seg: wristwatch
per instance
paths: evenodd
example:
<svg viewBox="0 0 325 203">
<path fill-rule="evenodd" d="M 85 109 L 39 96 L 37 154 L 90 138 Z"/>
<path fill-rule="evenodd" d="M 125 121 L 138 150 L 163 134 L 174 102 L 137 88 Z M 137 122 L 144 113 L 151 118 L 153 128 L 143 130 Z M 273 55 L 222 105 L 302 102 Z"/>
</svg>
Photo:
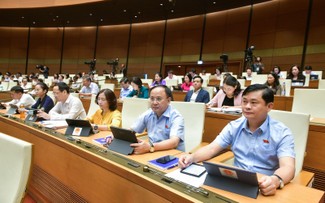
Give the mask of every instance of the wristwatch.
<svg viewBox="0 0 325 203">
<path fill-rule="evenodd" d="M 150 141 L 149 140 L 150 147 L 149 152 L 153 153 L 155 150 L 153 143 Z"/>
<path fill-rule="evenodd" d="M 278 188 L 278 189 L 282 189 L 284 187 L 284 183 L 282 179 L 279 175 L 275 174 L 272 175 L 275 176 L 279 179 L 280 184 Z"/>
</svg>

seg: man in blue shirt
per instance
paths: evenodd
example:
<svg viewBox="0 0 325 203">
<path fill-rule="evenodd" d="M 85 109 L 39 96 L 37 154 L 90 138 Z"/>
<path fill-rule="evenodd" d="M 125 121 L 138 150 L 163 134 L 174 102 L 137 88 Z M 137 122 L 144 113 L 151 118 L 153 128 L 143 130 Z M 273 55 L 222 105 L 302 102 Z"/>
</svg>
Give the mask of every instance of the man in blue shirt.
<svg viewBox="0 0 325 203">
<path fill-rule="evenodd" d="M 230 145 L 235 157 L 234 164 L 238 167 L 259 173 L 264 174 L 259 180 L 259 186 L 260 190 L 263 195 L 271 195 L 275 194 L 277 188 L 281 188 L 293 179 L 295 171 L 294 139 L 290 130 L 283 124 L 274 120 L 268 116 L 268 112 L 273 108 L 274 95 L 271 89 L 264 85 L 257 84 L 247 87 L 243 93 L 242 106 L 243 117 L 229 123 L 221 132 L 212 143 L 200 149 L 193 154 L 180 156 L 179 163 L 180 167 L 185 167 L 194 162 L 200 162 L 211 158 L 215 156 L 223 149 Z"/>
<path fill-rule="evenodd" d="M 126 97 L 131 93 L 133 89 L 132 86 L 131 86 L 129 81 L 128 78 L 125 77 L 121 79 L 120 82 L 121 88 L 122 86 L 120 93 L 120 98 L 122 99 Z"/>
<path fill-rule="evenodd" d="M 167 86 L 159 85 L 152 88 L 151 87 L 149 100 L 150 102 L 151 108 L 142 114 L 136 122 L 132 125 L 131 129 L 138 133 L 142 133 L 146 129 L 147 129 L 149 140 L 149 142 L 139 140 L 139 143 L 135 143 L 130 145 L 134 148 L 134 154 L 141 154 L 149 152 L 172 149 L 177 148 L 178 150 L 185 151 L 184 140 L 184 120 L 180 113 L 169 104 L 172 98 L 172 94 L 171 90 Z"/>
</svg>

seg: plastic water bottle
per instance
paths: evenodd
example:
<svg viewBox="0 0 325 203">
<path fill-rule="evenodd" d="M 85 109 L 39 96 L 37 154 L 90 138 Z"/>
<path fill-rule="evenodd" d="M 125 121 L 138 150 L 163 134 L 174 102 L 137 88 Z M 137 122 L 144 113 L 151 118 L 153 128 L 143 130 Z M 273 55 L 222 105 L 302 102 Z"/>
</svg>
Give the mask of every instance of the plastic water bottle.
<svg viewBox="0 0 325 203">
<path fill-rule="evenodd" d="M 284 81 L 282 85 L 282 90 L 281 94 L 282 96 L 286 96 L 286 85 Z"/>
</svg>

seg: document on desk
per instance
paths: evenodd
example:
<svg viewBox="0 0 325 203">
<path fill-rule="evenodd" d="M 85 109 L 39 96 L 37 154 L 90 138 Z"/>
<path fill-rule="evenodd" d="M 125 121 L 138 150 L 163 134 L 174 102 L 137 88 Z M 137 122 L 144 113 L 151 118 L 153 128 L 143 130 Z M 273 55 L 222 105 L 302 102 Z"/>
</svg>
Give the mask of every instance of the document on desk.
<svg viewBox="0 0 325 203">
<path fill-rule="evenodd" d="M 45 120 L 40 122 L 44 127 L 53 129 L 57 129 L 64 128 L 68 126 L 67 122 L 64 120 Z"/>
<path fill-rule="evenodd" d="M 199 177 L 197 177 L 190 175 L 185 174 L 180 172 L 181 170 L 182 169 L 178 169 L 176 170 L 166 174 L 165 176 L 166 176 L 173 179 L 187 184 L 195 187 L 199 187 L 202 186 L 206 178 L 207 172 L 206 172 L 202 175 Z"/>
</svg>

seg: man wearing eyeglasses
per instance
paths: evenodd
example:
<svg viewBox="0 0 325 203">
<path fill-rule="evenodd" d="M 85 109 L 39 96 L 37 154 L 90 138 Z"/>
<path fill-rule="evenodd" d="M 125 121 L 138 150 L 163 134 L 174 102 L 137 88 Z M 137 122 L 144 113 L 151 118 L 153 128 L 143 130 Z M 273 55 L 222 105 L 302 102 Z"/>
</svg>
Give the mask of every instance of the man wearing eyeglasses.
<svg viewBox="0 0 325 203">
<path fill-rule="evenodd" d="M 138 133 L 142 133 L 146 128 L 147 130 L 149 139 L 149 143 L 139 139 L 139 143 L 134 143 L 130 145 L 134 148 L 134 154 L 140 154 L 157 151 L 172 149 L 176 148 L 177 149 L 183 151 L 185 150 L 184 141 L 184 120 L 181 114 L 169 104 L 172 99 L 172 92 L 168 87 L 161 85 L 154 87 L 150 89 L 149 98 L 151 108 L 142 114 L 136 122 L 132 125 L 131 129 Z"/>
</svg>

